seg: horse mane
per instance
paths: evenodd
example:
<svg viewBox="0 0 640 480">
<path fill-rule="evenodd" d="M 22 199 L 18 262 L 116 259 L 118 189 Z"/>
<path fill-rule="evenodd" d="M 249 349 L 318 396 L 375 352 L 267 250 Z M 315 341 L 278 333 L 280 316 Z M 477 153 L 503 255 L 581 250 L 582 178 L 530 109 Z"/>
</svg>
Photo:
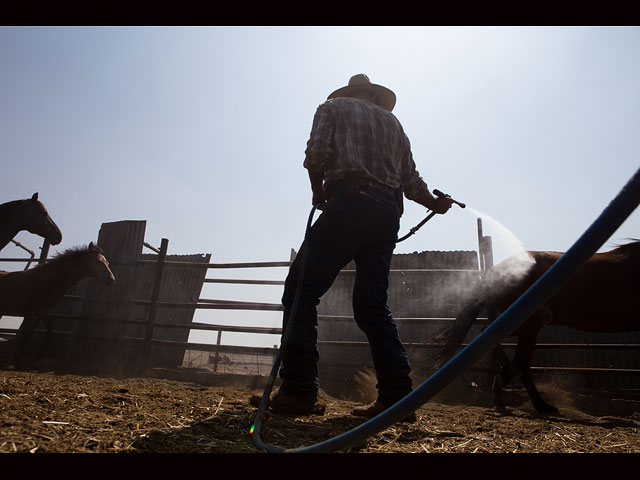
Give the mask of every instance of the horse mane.
<svg viewBox="0 0 640 480">
<path fill-rule="evenodd" d="M 640 248 L 640 239 L 630 238 L 628 243 L 624 244 L 618 245 L 610 252 L 624 254 L 632 252 L 639 248 Z"/>
<path fill-rule="evenodd" d="M 0 204 L 0 217 L 6 217 L 13 214 L 13 211 L 18 207 L 24 206 L 29 202 L 35 202 L 44 209 L 46 209 L 43 203 L 38 200 L 37 193 L 32 198 L 24 199 L 19 199 L 10 201 Z"/>
<path fill-rule="evenodd" d="M 94 244 L 78 246 L 71 247 L 60 253 L 58 253 L 49 260 L 52 261 L 61 261 L 76 258 L 90 251 L 95 251 L 101 254 L 104 254 L 104 251 L 98 246 Z"/>
<path fill-rule="evenodd" d="M 20 203 L 25 202 L 25 199 L 17 199 L 19 200 L 14 200 L 10 201 L 0 204 L 0 209 L 9 208 L 10 208 Z"/>
<path fill-rule="evenodd" d="M 17 206 L 22 204 L 29 200 L 15 200 L 0 204 L 0 216 L 10 215 L 10 212 Z"/>
</svg>

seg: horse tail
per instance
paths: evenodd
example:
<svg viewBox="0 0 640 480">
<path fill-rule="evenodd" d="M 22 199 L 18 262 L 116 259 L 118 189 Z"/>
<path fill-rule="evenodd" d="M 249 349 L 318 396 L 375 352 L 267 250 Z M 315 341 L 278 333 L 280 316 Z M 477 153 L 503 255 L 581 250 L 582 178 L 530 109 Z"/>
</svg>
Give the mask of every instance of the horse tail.
<svg viewBox="0 0 640 480">
<path fill-rule="evenodd" d="M 441 367 L 454 355 L 465 338 L 471 326 L 476 319 L 479 313 L 487 304 L 486 298 L 481 297 L 473 300 L 466 304 L 457 316 L 453 324 L 435 337 L 434 340 L 440 347 L 436 355 L 435 366 L 437 370 Z"/>
</svg>

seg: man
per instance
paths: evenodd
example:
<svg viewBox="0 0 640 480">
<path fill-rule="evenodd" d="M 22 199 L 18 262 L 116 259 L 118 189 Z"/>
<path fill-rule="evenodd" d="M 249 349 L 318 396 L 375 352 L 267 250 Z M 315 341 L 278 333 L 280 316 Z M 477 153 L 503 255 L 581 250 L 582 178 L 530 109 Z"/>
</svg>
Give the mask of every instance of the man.
<svg viewBox="0 0 640 480">
<path fill-rule="evenodd" d="M 319 205 L 323 212 L 310 230 L 287 276 L 283 297 L 285 329 L 297 292 L 298 275 L 303 275 L 297 310 L 288 340 L 282 350 L 281 386 L 270 400 L 271 408 L 277 411 L 304 414 L 324 412 L 324 406 L 317 403 L 318 380 L 317 319 L 316 307 L 320 298 L 330 287 L 341 269 L 351 260 L 355 260 L 356 270 L 353 298 L 354 320 L 367 336 L 378 381 L 378 400 L 370 406 L 353 410 L 354 414 L 369 417 L 375 416 L 411 392 L 410 366 L 387 303 L 389 269 L 398 234 L 403 195 L 437 213 L 445 214 L 451 206 L 451 198 L 432 196 L 416 169 L 412 156 L 409 141 L 397 119 L 391 112 L 395 104 L 395 94 L 387 88 L 371 83 L 366 74 L 352 76 L 348 85 L 333 92 L 316 111 L 304 163 L 310 179 L 314 205 Z"/>
</svg>

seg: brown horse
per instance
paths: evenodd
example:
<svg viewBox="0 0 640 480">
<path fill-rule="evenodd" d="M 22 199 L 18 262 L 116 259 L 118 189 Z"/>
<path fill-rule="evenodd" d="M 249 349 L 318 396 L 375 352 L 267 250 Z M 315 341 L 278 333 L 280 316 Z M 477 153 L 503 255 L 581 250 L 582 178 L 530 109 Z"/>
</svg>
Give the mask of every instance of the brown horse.
<svg viewBox="0 0 640 480">
<path fill-rule="evenodd" d="M 62 239 L 61 231 L 49 215 L 46 208 L 38 199 L 38 193 L 36 193 L 29 199 L 12 201 L 0 205 L 0 251 L 21 231 L 25 230 L 42 237 L 49 241 L 52 245 L 56 245 L 60 243 Z"/>
<path fill-rule="evenodd" d="M 115 282 L 115 278 L 109 267 L 109 263 L 100 248 L 90 243 L 88 247 L 72 248 L 33 268 L 25 271 L 9 272 L 0 271 L 0 316 L 5 315 L 25 317 L 15 337 L 16 345 L 16 360 L 20 356 L 28 340 L 41 318 L 45 322 L 47 334 L 40 350 L 42 352 L 47 342 L 52 326 L 47 314 L 50 309 L 60 303 L 69 288 L 83 278 L 94 277 L 110 285 Z"/>
<path fill-rule="evenodd" d="M 640 241 L 636 240 L 607 252 L 595 254 L 543 305 L 513 333 L 518 339 L 513 361 L 509 361 L 501 347 L 493 351 L 492 367 L 499 368 L 494 377 L 494 392 L 500 402 L 503 385 L 519 374 L 534 406 L 539 413 L 557 413 L 557 408 L 544 401 L 534 384 L 530 375 L 530 364 L 539 330 L 546 324 L 563 325 L 583 331 L 606 333 L 640 331 Z M 513 303 L 563 255 L 559 252 L 532 252 L 508 258 L 489 271 L 470 302 L 461 310 L 453 325 L 436 338 L 443 346 L 439 354 L 438 366 L 442 364 L 455 353 L 480 311 L 486 306 L 489 318 L 493 320 Z"/>
</svg>

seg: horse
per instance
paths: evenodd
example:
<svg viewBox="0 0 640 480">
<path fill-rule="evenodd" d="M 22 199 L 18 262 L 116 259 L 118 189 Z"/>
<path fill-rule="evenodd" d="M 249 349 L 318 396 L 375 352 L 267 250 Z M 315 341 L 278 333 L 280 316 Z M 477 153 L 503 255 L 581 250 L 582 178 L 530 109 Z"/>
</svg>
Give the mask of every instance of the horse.
<svg viewBox="0 0 640 480">
<path fill-rule="evenodd" d="M 58 245 L 62 239 L 61 231 L 49 215 L 46 208 L 38 199 L 38 193 L 36 193 L 29 199 L 11 201 L 0 205 L 0 251 L 21 231 L 25 230 L 40 236 L 49 241 L 51 245 Z"/>
<path fill-rule="evenodd" d="M 91 243 L 87 246 L 71 248 L 51 258 L 47 262 L 25 271 L 8 272 L 0 271 L 0 316 L 5 315 L 25 317 L 14 339 L 16 343 L 15 359 L 17 363 L 29 338 L 40 320 L 44 321 L 46 328 L 46 335 L 40 350 L 41 354 L 47 345 L 52 326 L 51 320 L 47 315 L 49 310 L 60 303 L 68 289 L 84 277 L 96 278 L 111 286 L 115 281 L 115 277 L 109 267 L 109 263 L 100 247 Z"/>
<path fill-rule="evenodd" d="M 502 389 L 514 376 L 519 375 L 535 409 L 540 413 L 557 413 L 557 408 L 543 400 L 531 377 L 530 366 L 538 332 L 546 324 L 562 325 L 588 332 L 607 333 L 640 331 L 640 240 L 635 240 L 606 252 L 594 254 L 553 296 L 524 322 L 512 335 L 518 337 L 516 349 L 511 362 L 501 347 L 497 347 L 492 353 L 491 367 L 494 372 L 493 392 L 497 404 L 502 404 Z M 436 342 L 442 345 L 437 355 L 436 366 L 440 367 L 454 354 L 481 310 L 485 307 L 491 322 L 512 304 L 562 256 L 563 252 L 539 251 L 528 251 L 508 258 L 491 269 L 456 317 L 454 324 L 436 337 Z"/>
</svg>

